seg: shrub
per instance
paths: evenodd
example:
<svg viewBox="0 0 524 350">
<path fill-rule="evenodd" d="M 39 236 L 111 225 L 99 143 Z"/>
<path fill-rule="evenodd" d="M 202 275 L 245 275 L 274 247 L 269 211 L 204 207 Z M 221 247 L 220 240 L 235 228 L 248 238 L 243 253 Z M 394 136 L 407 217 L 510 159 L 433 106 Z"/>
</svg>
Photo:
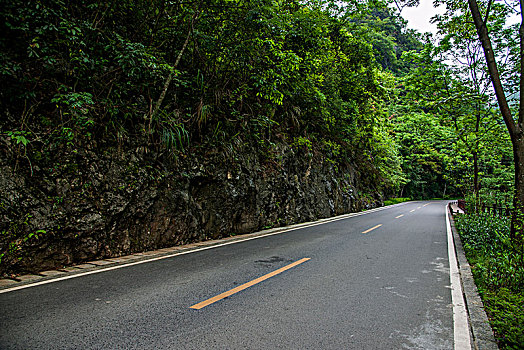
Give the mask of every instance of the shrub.
<svg viewBox="0 0 524 350">
<path fill-rule="evenodd" d="M 468 253 L 473 253 L 476 255 L 488 255 L 502 249 L 504 250 L 508 248 L 509 226 L 509 219 L 498 217 L 483 213 L 475 215 L 468 215 L 457 217 L 456 224 L 460 234 L 464 247 Z"/>
<path fill-rule="evenodd" d="M 480 292 L 493 329 L 500 347 L 504 349 L 521 349 L 524 342 L 524 268 L 522 252 L 513 246 L 509 238 L 509 219 L 497 217 L 482 213 L 465 215 L 457 217 L 456 225 L 461 237 L 475 280 Z"/>
<path fill-rule="evenodd" d="M 385 206 L 390 205 L 391 205 L 413 200 L 410 198 L 391 198 L 383 202 Z"/>
<path fill-rule="evenodd" d="M 503 288 L 495 292 L 489 292 L 484 295 L 484 303 L 487 311 L 490 316 L 490 321 L 501 349 L 521 349 L 524 344 L 524 295 L 511 293 L 508 289 Z"/>
</svg>

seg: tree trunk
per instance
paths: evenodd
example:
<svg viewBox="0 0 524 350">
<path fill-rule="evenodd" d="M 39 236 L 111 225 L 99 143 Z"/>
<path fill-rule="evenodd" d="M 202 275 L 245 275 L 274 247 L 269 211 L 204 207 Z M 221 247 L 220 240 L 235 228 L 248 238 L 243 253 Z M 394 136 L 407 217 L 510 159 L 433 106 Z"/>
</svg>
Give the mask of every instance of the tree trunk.
<svg viewBox="0 0 524 350">
<path fill-rule="evenodd" d="M 474 186 L 475 205 L 475 209 L 476 211 L 479 206 L 480 202 L 479 185 L 479 181 L 478 172 L 479 174 L 478 167 L 478 152 L 475 150 L 473 153 L 473 158 Z"/>
<path fill-rule="evenodd" d="M 475 203 L 476 211 L 480 206 L 480 196 L 479 175 L 478 154 L 479 146 L 479 142 L 478 137 L 480 129 L 480 124 L 482 116 L 479 112 L 480 108 L 477 108 L 475 128 L 475 133 L 476 137 L 474 145 L 475 148 L 473 153 L 474 163 L 474 183 Z"/>
<path fill-rule="evenodd" d="M 510 134 L 512 141 L 519 131 L 519 125 L 515 124 L 504 90 L 500 77 L 494 53 L 486 24 L 483 20 L 478 7 L 477 1 L 473 0 L 468 0 L 468 2 L 479 38 L 481 44 L 484 52 L 490 78 L 492 82 L 499 107 L 505 123 Z"/>
<path fill-rule="evenodd" d="M 522 244 L 524 239 L 523 233 L 524 231 L 524 138 L 521 134 L 513 143 L 513 148 L 515 167 L 515 191 L 513 203 L 513 209 L 511 227 L 510 236 L 512 241 Z"/>
<path fill-rule="evenodd" d="M 168 90 L 171 82 L 175 75 L 175 70 L 177 69 L 183 55 L 187 47 L 192 33 L 194 29 L 194 25 L 200 14 L 201 4 L 202 6 L 202 1 L 200 1 L 197 6 L 191 20 L 186 38 L 182 47 L 174 63 L 173 68 L 166 80 L 160 95 L 155 105 L 151 110 L 149 114 L 149 132 L 151 129 L 151 125 L 154 117 L 158 112 L 162 104 Z M 146 113 L 145 119 L 147 119 L 147 115 Z"/>
</svg>

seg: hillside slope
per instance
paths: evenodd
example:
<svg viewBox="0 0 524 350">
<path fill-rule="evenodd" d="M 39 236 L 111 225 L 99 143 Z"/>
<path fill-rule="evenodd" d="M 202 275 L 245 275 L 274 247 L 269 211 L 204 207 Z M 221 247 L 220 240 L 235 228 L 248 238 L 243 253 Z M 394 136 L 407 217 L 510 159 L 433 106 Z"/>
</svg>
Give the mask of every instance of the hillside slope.
<svg viewBox="0 0 524 350">
<path fill-rule="evenodd" d="M 395 190 L 401 172 L 400 163 L 385 125 L 387 121 L 384 106 L 394 79 L 375 60 L 376 50 L 369 42 L 370 23 L 384 23 L 373 30 L 403 31 L 385 6 L 373 22 L 348 18 L 372 18 L 366 7 L 339 9 L 339 16 L 317 2 L 225 1 L 172 2 L 143 0 L 102 4 L 96 1 L 66 2 L 59 0 L 45 0 L 23 4 L 11 1 L 0 10 L 6 21 L 0 24 L 0 84 L 0 130 L 0 273 L 32 271 L 107 257 L 330 216 L 380 204 L 384 195 Z M 381 49 L 395 56 L 392 38 L 390 45 Z"/>
</svg>

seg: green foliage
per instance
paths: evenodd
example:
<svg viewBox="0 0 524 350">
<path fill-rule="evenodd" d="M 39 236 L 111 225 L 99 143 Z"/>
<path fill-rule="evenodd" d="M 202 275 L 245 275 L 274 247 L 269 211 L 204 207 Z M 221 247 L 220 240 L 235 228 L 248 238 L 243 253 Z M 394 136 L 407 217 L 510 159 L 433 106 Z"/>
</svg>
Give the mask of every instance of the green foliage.
<svg viewBox="0 0 524 350">
<path fill-rule="evenodd" d="M 502 288 L 494 292 L 488 291 L 483 294 L 484 303 L 486 310 L 490 316 L 490 322 L 496 335 L 497 340 L 501 349 L 522 349 L 522 344 L 524 344 L 524 293 L 517 294 L 513 293 L 507 289 Z"/>
<path fill-rule="evenodd" d="M 399 59 L 403 51 L 420 47 L 416 34 L 407 30 L 401 18 L 383 2 L 342 5 L 331 1 L 284 2 L 243 0 L 234 2 L 222 0 L 188 2 L 153 0 L 114 3 L 110 6 L 94 1 L 68 2 L 61 0 L 46 0 L 24 4 L 10 1 L 0 11 L 5 22 L 0 24 L 3 35 L 0 41 L 0 79 L 3 86 L 1 109 L 7 117 L 0 125 L 5 130 L 31 130 L 31 136 L 13 133 L 8 135 L 19 144 L 27 147 L 30 140 L 37 140 L 41 160 L 94 144 L 112 142 L 119 146 L 131 143 L 146 144 L 162 155 L 171 157 L 201 148 L 229 148 L 229 140 L 240 137 L 261 146 L 261 153 L 268 155 L 276 137 L 294 140 L 311 140 L 307 148 L 328 150 L 327 160 L 337 166 L 350 160 L 361 163 L 370 175 L 366 186 L 378 190 L 396 191 L 405 181 L 398 150 L 389 132 L 385 111 L 391 90 L 395 85 L 395 76 L 382 71 L 389 70 L 399 75 L 410 67 Z M 36 146 L 24 155 L 30 162 L 36 160 Z"/>
<path fill-rule="evenodd" d="M 418 198 L 444 197 L 457 192 L 455 177 L 451 171 L 453 161 L 456 165 L 460 160 L 454 152 L 453 146 L 450 142 L 452 131 L 447 127 L 440 125 L 439 121 L 431 115 L 424 113 L 412 113 L 393 117 L 393 132 L 395 136 L 395 140 L 398 145 L 402 161 L 402 168 L 407 179 L 403 190 L 403 194 Z"/>
<path fill-rule="evenodd" d="M 391 198 L 383 202 L 385 206 L 397 204 L 409 201 L 413 200 L 412 199 L 408 197 L 404 198 Z"/>
<path fill-rule="evenodd" d="M 483 213 L 457 217 L 456 221 L 464 246 L 466 250 L 472 249 L 475 254 L 480 254 L 490 256 L 494 254 L 500 249 L 507 250 L 507 239 L 509 235 L 509 223 L 507 219 Z"/>
<path fill-rule="evenodd" d="M 351 28 L 373 45 L 374 55 L 377 61 L 384 70 L 392 72 L 397 76 L 401 76 L 409 72 L 412 67 L 401 59 L 403 52 L 421 49 L 420 35 L 414 31 L 406 28 L 405 22 L 395 10 L 393 5 L 397 6 L 401 1 L 385 1 L 364 1 L 358 7 L 357 11 L 351 12 L 352 24 Z M 408 6 L 414 5 L 417 1 L 412 1 Z"/>
<path fill-rule="evenodd" d="M 47 234 L 47 231 L 41 229 L 33 231 L 30 230 L 31 223 L 30 223 L 32 216 L 28 214 L 22 216 L 18 222 L 11 222 L 4 230 L 0 231 L 0 264 L 6 265 L 15 264 L 24 257 L 24 251 L 27 245 L 31 244 L 36 240 Z M 0 203 L 0 209 L 6 210 L 6 203 Z"/>
<path fill-rule="evenodd" d="M 22 145 L 22 146 L 26 147 L 30 142 L 28 138 L 30 136 L 30 132 L 24 131 L 8 131 L 6 135 L 18 145 Z"/>
<path fill-rule="evenodd" d="M 298 148 L 303 147 L 307 149 L 309 151 L 311 151 L 313 146 L 312 142 L 309 139 L 302 136 L 297 136 L 299 137 L 296 137 L 293 143 L 294 146 Z"/>
<path fill-rule="evenodd" d="M 512 155 L 511 142 L 497 111 L 488 104 L 490 98 L 485 88 L 478 84 L 481 71 L 477 71 L 474 66 L 466 69 L 459 69 L 445 64 L 445 49 L 427 41 L 421 51 L 404 52 L 403 60 L 411 63 L 412 70 L 402 78 L 398 86 L 394 105 L 389 107 L 395 127 L 394 132 L 404 161 L 402 169 L 409 181 L 404 189 L 407 195 L 425 197 L 440 197 L 444 198 L 448 195 L 459 195 L 463 196 L 476 190 L 488 196 L 498 191 L 511 191 L 511 178 L 513 171 L 511 163 Z M 466 76 L 473 76 L 473 80 L 465 79 Z M 449 47 L 451 52 L 456 47 Z"/>
<path fill-rule="evenodd" d="M 169 151 L 171 155 L 176 156 L 176 152 L 184 152 L 190 142 L 189 137 L 189 133 L 183 123 L 177 122 L 176 118 L 170 115 L 163 111 L 158 119 L 160 134 L 161 141 L 165 149 Z"/>
<path fill-rule="evenodd" d="M 517 349 L 523 344 L 524 336 L 524 255 L 521 249 L 517 249 L 509 238 L 509 219 L 491 216 L 486 214 L 474 215 L 457 216 L 456 222 L 468 259 L 472 267 L 472 271 L 481 294 L 493 328 L 496 333 L 499 344 L 503 349 Z"/>
</svg>

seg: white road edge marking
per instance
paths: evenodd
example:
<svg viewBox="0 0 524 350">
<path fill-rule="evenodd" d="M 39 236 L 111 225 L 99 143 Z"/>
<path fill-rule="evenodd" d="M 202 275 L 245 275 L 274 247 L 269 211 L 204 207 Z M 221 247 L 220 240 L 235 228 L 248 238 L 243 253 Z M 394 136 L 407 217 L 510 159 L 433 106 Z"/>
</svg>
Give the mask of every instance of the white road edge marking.
<svg viewBox="0 0 524 350">
<path fill-rule="evenodd" d="M 449 217 L 449 213 L 446 205 L 445 207 L 447 235 L 448 251 L 450 272 L 451 292 L 453 308 L 454 338 L 454 350 L 471 350 L 470 330 L 461 283 L 457 260 L 455 251 L 455 247 Z"/>
<path fill-rule="evenodd" d="M 256 236 L 215 245 L 204 247 L 191 250 L 165 255 L 159 257 L 142 260 L 109 267 L 85 272 L 33 283 L 0 290 L 0 294 L 27 288 L 56 282 L 80 277 L 103 272 L 119 269 L 132 266 L 151 262 L 165 259 L 206 250 L 256 239 L 275 235 L 297 230 L 316 226 L 367 214 L 414 202 L 404 202 L 397 204 L 376 208 L 361 212 L 346 214 L 331 218 L 321 220 L 311 223 L 307 223 L 297 224 L 297 226 L 268 233 Z"/>
</svg>

